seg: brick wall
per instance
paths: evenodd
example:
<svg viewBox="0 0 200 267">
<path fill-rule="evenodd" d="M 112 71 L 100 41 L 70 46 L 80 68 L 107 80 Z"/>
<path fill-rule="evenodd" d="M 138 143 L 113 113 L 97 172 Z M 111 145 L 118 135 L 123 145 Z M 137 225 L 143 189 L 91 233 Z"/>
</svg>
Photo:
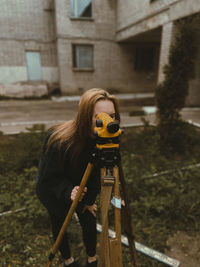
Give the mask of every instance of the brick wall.
<svg viewBox="0 0 200 267">
<path fill-rule="evenodd" d="M 43 75 L 43 79 L 52 82 L 58 82 L 57 69 L 57 62 L 55 36 L 55 29 L 54 14 L 52 8 L 52 0 L 0 0 L 0 26 L 1 24 L 0 33 L 0 83 L 9 83 L 19 81 L 27 80 L 27 73 L 25 51 L 38 51 L 41 55 L 41 64 Z"/>
<path fill-rule="evenodd" d="M 111 88 L 120 92 L 148 92 L 154 89 L 156 85 L 157 73 L 137 73 L 134 69 L 134 60 L 135 44 L 117 43 L 115 39 L 116 33 L 116 0 L 97 0 L 93 1 L 93 19 L 91 20 L 70 19 L 70 1 L 64 0 L 56 0 L 56 25 L 58 52 L 59 75 L 60 84 L 63 94 L 71 94 L 94 87 Z M 72 44 L 92 44 L 94 47 L 94 71 L 75 71 L 72 67 Z"/>
<path fill-rule="evenodd" d="M 56 18 L 56 29 L 58 41 L 57 43 L 58 51 L 58 59 L 60 79 L 60 84 L 63 94 L 74 93 L 94 87 L 110 88 L 112 79 L 111 66 L 111 54 L 117 45 L 114 40 L 115 36 L 116 16 L 116 2 L 113 0 L 109 1 L 105 0 L 97 0 L 93 1 L 92 12 L 93 10 L 93 17 L 91 20 L 77 19 L 70 19 L 70 1 L 64 0 L 55 0 Z M 94 71 L 75 71 L 72 67 L 72 44 L 90 44 L 94 46 Z M 115 74 L 119 74 L 116 71 Z"/>
<path fill-rule="evenodd" d="M 56 24 L 57 34 L 58 38 L 85 38 L 101 40 L 102 39 L 109 40 L 113 40 L 115 36 L 115 32 L 116 18 L 115 14 L 116 10 L 116 1 L 114 0 L 106 1 L 108 0 L 97 0 L 93 1 L 93 20 L 75 19 L 70 19 L 70 0 L 55 0 L 56 10 Z"/>
</svg>

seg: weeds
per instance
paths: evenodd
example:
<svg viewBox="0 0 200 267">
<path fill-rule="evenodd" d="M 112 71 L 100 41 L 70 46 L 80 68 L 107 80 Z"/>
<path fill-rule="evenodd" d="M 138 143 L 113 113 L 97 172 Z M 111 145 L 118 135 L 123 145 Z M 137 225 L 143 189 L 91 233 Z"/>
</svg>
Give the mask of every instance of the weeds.
<svg viewBox="0 0 200 267">
<path fill-rule="evenodd" d="M 190 143 L 187 153 L 183 155 L 176 153 L 167 157 L 159 153 L 157 129 L 147 125 L 141 128 L 133 129 L 127 129 L 122 137 L 121 145 L 122 163 L 125 178 L 128 185 L 128 192 L 131 205 L 132 217 L 137 241 L 156 250 L 163 252 L 168 248 L 167 239 L 179 230 L 191 235 L 199 234 L 200 224 L 199 198 L 200 192 L 199 180 L 200 174 L 199 168 L 181 170 L 181 167 L 199 162 L 200 151 L 199 134 L 191 128 Z M 30 133 L 16 136 L 7 136 L 1 135 L 0 146 L 0 196 L 1 212 L 25 208 L 22 212 L 0 217 L 0 247 L 1 251 L 0 266 L 40 266 L 44 265 L 48 257 L 48 251 L 52 244 L 52 239 L 49 221 L 47 213 L 40 203 L 35 194 L 35 180 L 40 152 L 44 141 L 45 131 L 40 132 L 30 129 Z M 85 263 L 85 253 L 82 241 L 80 227 L 74 220 L 69 228 L 72 247 L 75 257 L 79 258 L 80 263 Z M 139 253 L 140 265 L 146 267 L 155 266 L 165 266 Z M 129 266 L 130 257 L 128 248 L 123 247 L 123 254 L 124 266 Z M 169 170 L 173 170 L 162 175 L 152 176 L 156 172 Z M 53 266 L 58 266 L 60 259 L 58 253 Z"/>
</svg>

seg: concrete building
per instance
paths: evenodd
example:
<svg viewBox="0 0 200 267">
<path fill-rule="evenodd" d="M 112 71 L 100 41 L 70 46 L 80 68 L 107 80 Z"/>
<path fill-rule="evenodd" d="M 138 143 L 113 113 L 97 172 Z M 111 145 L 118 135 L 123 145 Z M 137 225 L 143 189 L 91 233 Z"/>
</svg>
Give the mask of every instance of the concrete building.
<svg viewBox="0 0 200 267">
<path fill-rule="evenodd" d="M 163 81 L 163 67 L 168 61 L 169 50 L 174 36 L 174 25 L 177 20 L 200 12 L 200 0 L 92 0 L 0 0 L 1 7 L 0 12 L 0 83 L 12 83 L 20 81 L 33 81 L 38 80 L 47 81 L 51 88 L 60 87 L 62 94 L 76 94 L 93 87 L 100 87 L 110 89 L 117 92 L 136 93 L 145 93 L 154 92 L 157 83 Z M 195 65 L 195 77 L 190 82 L 188 105 L 200 105 L 200 48 L 198 52 Z M 196 25 L 198 36 L 198 49 L 200 46 L 200 25 Z"/>
<path fill-rule="evenodd" d="M 139 45 L 139 50 L 144 46 L 150 47 L 152 42 L 156 46 L 159 51 L 159 56 L 154 58 L 156 66 L 155 71 L 157 75 L 157 83 L 162 81 L 164 77 L 163 72 L 163 66 L 168 63 L 169 50 L 173 40 L 175 32 L 175 22 L 180 19 L 200 12 L 200 1 L 196 0 L 145 0 L 141 1 L 137 0 L 118 0 L 117 9 L 117 19 L 116 38 L 116 42 L 121 43 L 125 42 L 131 43 L 135 46 Z M 197 53 L 195 67 L 195 77 L 190 82 L 189 93 L 187 101 L 188 105 L 200 105 L 200 25 L 195 25 L 197 36 Z"/>
<path fill-rule="evenodd" d="M 0 3 L 1 6 L 0 11 L 0 83 L 11 83 L 19 81 L 36 80 L 46 80 L 51 83 L 58 82 L 58 77 L 57 56 L 56 47 L 55 28 L 54 15 L 49 6 L 49 1 L 33 0 L 35 1 L 27 0 L 1 0 Z"/>
</svg>

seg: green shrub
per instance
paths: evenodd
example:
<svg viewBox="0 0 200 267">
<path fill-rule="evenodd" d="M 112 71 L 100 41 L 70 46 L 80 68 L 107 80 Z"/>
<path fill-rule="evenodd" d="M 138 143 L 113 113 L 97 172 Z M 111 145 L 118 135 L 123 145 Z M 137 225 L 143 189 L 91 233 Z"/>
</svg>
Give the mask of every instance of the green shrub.
<svg viewBox="0 0 200 267">
<path fill-rule="evenodd" d="M 181 122 L 180 110 L 184 107 L 186 98 L 188 94 L 188 85 L 190 80 L 194 73 L 194 65 L 196 49 L 195 42 L 196 37 L 194 27 L 195 23 L 199 22 L 199 17 L 194 16 L 178 21 L 176 24 L 177 31 L 176 32 L 175 40 L 171 47 L 169 57 L 169 63 L 164 68 L 164 73 L 165 77 L 163 82 L 156 88 L 156 102 L 157 108 L 158 126 L 160 137 L 160 142 L 161 150 L 164 154 L 175 152 L 180 150 L 184 151 L 185 145 L 184 138 L 179 138 L 186 127 Z"/>
<path fill-rule="evenodd" d="M 46 134 L 43 128 L 43 126 L 39 132 L 37 127 L 32 127 L 34 128 L 29 129 L 29 133 L 20 133 L 19 135 L 15 135 L 7 137 L 2 135 L 0 145 L 1 143 L 0 165 L 1 173 L 7 172 L 11 170 L 17 172 L 21 172 L 25 168 L 30 168 L 33 166 L 37 166 L 42 148 L 44 140 Z"/>
</svg>

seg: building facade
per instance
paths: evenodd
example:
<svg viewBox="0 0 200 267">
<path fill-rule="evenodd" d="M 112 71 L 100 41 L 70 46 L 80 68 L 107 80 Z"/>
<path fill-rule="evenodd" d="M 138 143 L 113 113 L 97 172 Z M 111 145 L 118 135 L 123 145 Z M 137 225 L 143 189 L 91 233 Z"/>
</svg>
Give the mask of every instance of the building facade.
<svg viewBox="0 0 200 267">
<path fill-rule="evenodd" d="M 100 87 L 110 89 L 116 92 L 137 93 L 145 93 L 154 92 L 157 84 L 163 80 L 163 67 L 168 61 L 169 50 L 174 37 L 175 22 L 180 19 L 200 12 L 200 0 L 91 0 L 1 0 L 0 18 L 0 83 L 12 83 L 20 81 L 47 81 L 51 88 L 59 87 L 63 94 L 77 94 L 94 87 Z M 198 34 L 197 43 L 198 51 L 195 66 L 195 77 L 190 82 L 188 105 L 200 105 L 200 48 L 200 24 L 196 28 Z"/>
<path fill-rule="evenodd" d="M 54 14 L 50 11 L 49 1 L 33 0 L 35 1 L 27 0 L 0 0 L 1 7 L 0 10 L 0 83 L 12 83 L 20 81 L 35 80 L 46 80 L 51 83 L 58 82 L 58 74 L 57 57 L 56 44 L 55 31 Z"/>
<path fill-rule="evenodd" d="M 138 43 L 141 45 L 145 45 L 149 46 L 152 40 L 159 50 L 157 76 L 157 83 L 162 82 L 164 78 L 163 69 L 164 65 L 168 63 L 168 59 L 170 48 L 176 33 L 176 21 L 189 16 L 200 13 L 200 1 L 196 0 L 145 0 L 141 1 L 137 0 L 118 0 L 117 13 L 116 41 L 119 43 L 124 42 L 130 42 L 136 45 Z M 197 35 L 196 42 L 197 52 L 195 66 L 195 74 L 189 85 L 189 93 L 186 104 L 195 106 L 200 104 L 200 25 L 195 25 L 196 35 Z"/>
</svg>

